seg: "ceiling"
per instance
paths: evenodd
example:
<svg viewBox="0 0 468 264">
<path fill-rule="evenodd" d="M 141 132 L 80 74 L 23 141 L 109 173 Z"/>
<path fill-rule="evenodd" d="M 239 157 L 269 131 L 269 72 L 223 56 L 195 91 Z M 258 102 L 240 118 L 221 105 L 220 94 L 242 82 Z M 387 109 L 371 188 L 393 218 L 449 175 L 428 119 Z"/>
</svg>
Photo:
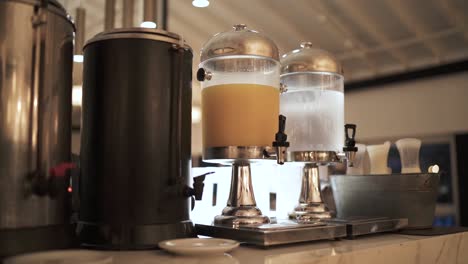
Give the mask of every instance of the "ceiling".
<svg viewBox="0 0 468 264">
<path fill-rule="evenodd" d="M 250 28 L 262 32 L 274 40 L 282 54 L 298 47 L 301 41 L 311 41 L 316 46 L 334 53 L 342 63 L 345 71 L 345 78 L 348 82 L 372 78 L 467 59 L 468 55 L 468 1 L 462 0 L 302 0 L 210 0 L 210 5 L 205 8 L 192 7 L 191 0 L 168 0 L 168 30 L 180 34 L 194 50 L 194 68 L 199 62 L 199 51 L 204 43 L 213 35 L 218 32 L 229 30 L 233 24 L 244 23 Z M 86 40 L 103 30 L 105 0 L 60 0 L 73 17 L 75 8 L 81 5 L 86 9 Z M 143 0 L 135 0 L 134 26 L 140 25 L 143 15 Z M 120 27 L 122 19 L 122 0 L 116 0 L 116 27 Z M 196 90 L 194 100 L 198 101 Z M 199 89 L 195 83 L 195 89 Z"/>
</svg>

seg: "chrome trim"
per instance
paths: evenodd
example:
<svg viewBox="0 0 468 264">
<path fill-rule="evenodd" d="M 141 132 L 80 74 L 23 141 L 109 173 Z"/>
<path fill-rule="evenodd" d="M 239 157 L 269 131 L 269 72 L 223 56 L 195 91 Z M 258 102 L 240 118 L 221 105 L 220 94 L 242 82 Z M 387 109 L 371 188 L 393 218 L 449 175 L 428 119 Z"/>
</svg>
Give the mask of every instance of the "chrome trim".
<svg viewBox="0 0 468 264">
<path fill-rule="evenodd" d="M 340 158 L 339 158 L 337 153 L 333 151 L 288 151 L 286 154 L 286 161 L 289 162 L 300 162 L 317 163 L 323 165 L 330 164 L 328 163 L 340 162 Z"/>
<path fill-rule="evenodd" d="M 300 48 L 293 50 L 281 56 L 281 65 L 282 63 L 281 72 L 283 74 L 289 73 L 310 72 L 324 72 L 337 74 L 343 76 L 343 69 L 341 64 L 339 60 L 331 53 L 325 50 L 317 48 L 314 48 L 311 42 L 303 42 L 300 44 Z"/>
<path fill-rule="evenodd" d="M 269 157 L 265 156 L 265 151 L 270 152 L 275 152 L 274 148 L 270 146 L 223 146 L 221 147 L 209 147 L 203 149 L 203 161 L 207 162 L 218 163 L 232 163 L 236 161 L 243 161 L 247 160 L 255 162 L 256 161 L 275 160 L 277 157 Z"/>
<path fill-rule="evenodd" d="M 279 62 L 279 55 L 278 48 L 274 42 L 268 37 L 254 30 L 248 29 L 245 24 L 233 25 L 233 30 L 218 33 L 212 36 L 203 46 L 200 52 L 200 61 L 203 62 L 209 59 L 216 58 L 223 58 L 224 56 L 239 55 L 249 55 L 267 57 Z"/>
<path fill-rule="evenodd" d="M 192 52 L 192 48 L 186 44 L 184 40 L 177 34 L 163 30 L 158 29 L 140 28 L 123 28 L 118 29 L 114 29 L 109 31 L 99 33 L 89 40 L 88 40 L 84 46 L 84 48 L 89 45 L 96 42 L 113 39 L 138 38 L 142 39 L 146 39 L 160 41 L 179 45 Z"/>
<path fill-rule="evenodd" d="M 294 213 L 289 216 L 294 217 L 299 221 L 313 221 L 316 219 L 327 219 L 333 217 L 334 212 L 330 211 L 327 207 L 323 201 L 321 193 L 319 170 L 318 166 L 315 164 L 306 164 L 303 169 L 302 177 L 301 190 L 299 200 L 299 204 L 294 209 Z"/>
</svg>

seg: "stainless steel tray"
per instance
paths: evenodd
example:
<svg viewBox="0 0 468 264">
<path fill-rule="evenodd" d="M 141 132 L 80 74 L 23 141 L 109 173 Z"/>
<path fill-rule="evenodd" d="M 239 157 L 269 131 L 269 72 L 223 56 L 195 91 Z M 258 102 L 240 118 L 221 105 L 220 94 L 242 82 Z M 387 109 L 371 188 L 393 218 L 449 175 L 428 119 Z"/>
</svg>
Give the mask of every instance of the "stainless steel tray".
<svg viewBox="0 0 468 264">
<path fill-rule="evenodd" d="M 251 244 L 266 247 L 277 245 L 319 240 L 341 238 L 346 237 L 346 225 L 338 223 L 321 223 L 317 222 L 305 224 L 298 223 L 293 221 L 286 220 L 276 223 L 257 226 L 245 226 L 236 228 L 214 225 L 196 224 L 195 228 L 198 235 L 199 235 L 232 239 Z"/>
<path fill-rule="evenodd" d="M 404 218 L 398 219 L 393 219 L 385 217 L 378 217 L 374 218 L 364 217 L 351 217 L 346 219 L 342 219 L 334 218 L 335 219 L 322 220 L 329 223 L 344 224 L 346 225 L 347 238 L 351 239 L 359 236 L 380 233 L 397 231 L 407 227 L 408 223 L 408 219 Z"/>
</svg>

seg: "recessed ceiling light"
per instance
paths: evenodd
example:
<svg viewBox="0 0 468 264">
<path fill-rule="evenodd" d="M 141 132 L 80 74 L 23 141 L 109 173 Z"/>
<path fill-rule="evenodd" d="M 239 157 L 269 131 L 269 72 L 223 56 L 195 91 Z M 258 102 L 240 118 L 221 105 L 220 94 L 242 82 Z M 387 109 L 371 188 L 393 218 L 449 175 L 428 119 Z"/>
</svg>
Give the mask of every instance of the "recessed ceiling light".
<svg viewBox="0 0 468 264">
<path fill-rule="evenodd" d="M 209 6 L 209 1 L 207 0 L 193 0 L 192 3 L 192 5 L 196 7 L 203 8 Z"/>
<path fill-rule="evenodd" d="M 78 63 L 82 63 L 84 60 L 84 56 L 82 55 L 74 55 L 73 57 L 73 61 Z"/>
<path fill-rule="evenodd" d="M 157 24 L 155 22 L 151 21 L 145 21 L 141 23 L 140 26 L 140 27 L 147 28 L 156 28 L 157 26 Z"/>
<path fill-rule="evenodd" d="M 440 169 L 438 165 L 433 165 L 429 167 L 428 170 L 429 173 L 438 173 Z"/>
</svg>

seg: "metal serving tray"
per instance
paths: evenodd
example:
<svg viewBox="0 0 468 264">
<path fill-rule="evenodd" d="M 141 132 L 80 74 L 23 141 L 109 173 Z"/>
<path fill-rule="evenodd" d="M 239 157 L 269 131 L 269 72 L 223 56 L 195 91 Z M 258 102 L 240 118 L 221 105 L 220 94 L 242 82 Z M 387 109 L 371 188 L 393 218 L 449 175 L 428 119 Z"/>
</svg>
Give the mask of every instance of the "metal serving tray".
<svg viewBox="0 0 468 264">
<path fill-rule="evenodd" d="M 198 235 L 233 239 L 250 244 L 265 247 L 294 243 L 320 240 L 342 238 L 347 237 L 346 228 L 346 224 L 338 223 L 327 223 L 323 222 L 305 223 L 298 223 L 294 221 L 284 220 L 276 223 L 252 226 L 244 226 L 235 228 L 224 226 L 214 225 L 196 224 L 195 228 Z"/>
<path fill-rule="evenodd" d="M 404 228 L 408 226 L 408 219 L 404 218 L 398 219 L 393 219 L 385 217 L 378 217 L 374 218 L 364 217 L 351 217 L 344 219 L 339 219 L 337 218 L 325 220 L 324 221 L 329 223 L 344 224 L 346 225 L 347 238 L 353 239 L 357 236 L 386 232 L 397 231 Z"/>
</svg>

